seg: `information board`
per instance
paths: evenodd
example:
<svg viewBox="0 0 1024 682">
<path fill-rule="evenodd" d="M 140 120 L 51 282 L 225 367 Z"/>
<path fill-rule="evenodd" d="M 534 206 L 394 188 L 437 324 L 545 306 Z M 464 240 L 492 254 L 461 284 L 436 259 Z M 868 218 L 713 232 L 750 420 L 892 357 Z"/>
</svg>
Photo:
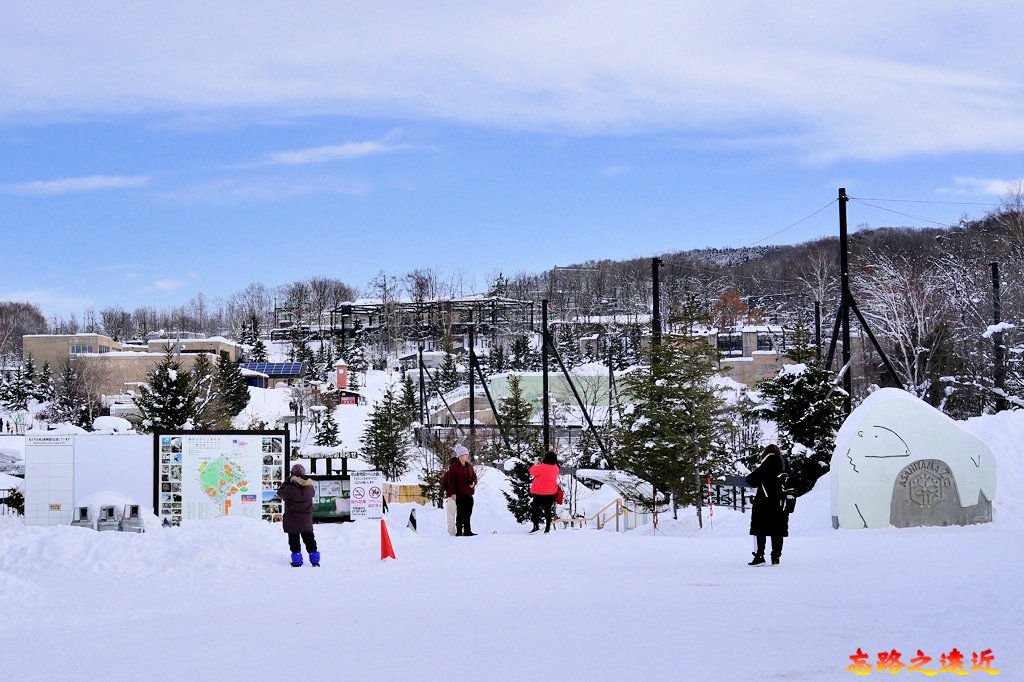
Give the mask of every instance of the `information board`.
<svg viewBox="0 0 1024 682">
<path fill-rule="evenodd" d="M 350 481 L 348 477 L 338 476 L 314 476 L 310 476 L 314 483 L 313 517 L 314 523 L 345 521 L 351 520 L 350 494 Z"/>
<path fill-rule="evenodd" d="M 383 518 L 383 492 L 384 478 L 382 473 L 377 471 L 350 472 L 351 487 L 350 498 L 351 516 L 352 520 L 374 520 Z"/>
<path fill-rule="evenodd" d="M 169 525 L 179 525 L 184 522 L 235 515 L 277 522 L 281 520 L 283 509 L 277 490 L 282 483 L 287 464 L 287 435 L 283 432 L 238 432 L 181 432 L 156 434 L 157 462 L 157 512 L 163 522 Z"/>
</svg>

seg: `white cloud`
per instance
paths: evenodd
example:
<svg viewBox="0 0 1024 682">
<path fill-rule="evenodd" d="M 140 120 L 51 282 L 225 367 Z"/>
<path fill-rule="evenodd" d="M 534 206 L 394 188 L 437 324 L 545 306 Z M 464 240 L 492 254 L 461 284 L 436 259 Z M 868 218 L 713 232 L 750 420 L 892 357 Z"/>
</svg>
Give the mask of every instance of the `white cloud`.
<svg viewBox="0 0 1024 682">
<path fill-rule="evenodd" d="M 168 292 L 176 290 L 180 288 L 184 285 L 184 282 L 180 280 L 171 278 L 163 278 L 165 279 L 160 279 L 153 282 L 150 288 L 153 290 Z"/>
<path fill-rule="evenodd" d="M 621 176 L 631 171 L 631 167 L 627 165 L 609 165 L 601 168 L 600 171 L 601 175 L 607 178 L 613 178 Z"/>
<path fill-rule="evenodd" d="M 95 176 L 74 177 L 42 181 L 34 181 L 4 185 L 0 187 L 4 191 L 11 194 L 52 196 L 73 193 L 132 188 L 142 187 L 148 184 L 151 179 L 147 176 L 115 176 L 93 175 Z"/>
<path fill-rule="evenodd" d="M 443 4 L 411 2 L 290 6 L 236 1 L 67 5 L 42 1 L 6 6 L 0 29 L 0 120 L 154 114 L 201 120 L 341 115 L 443 120 L 480 126 L 586 134 L 683 133 L 760 145 L 769 138 L 813 159 L 859 158 L 874 159 L 965 151 L 1024 151 L 1024 61 L 1007 57 L 1018 53 L 1024 18 L 1016 1 L 969 3 L 950 0 L 911 4 L 872 0 L 818 4 L 560 2 Z M 355 151 L 329 147 L 286 153 L 278 162 L 308 163 Z"/>
<path fill-rule="evenodd" d="M 1005 197 L 1013 191 L 1024 186 L 1024 178 L 1020 178 L 1011 180 L 990 178 L 954 177 L 954 187 L 939 188 L 938 193 L 954 196 L 969 196 L 986 195 L 1001 198 Z"/>
<path fill-rule="evenodd" d="M 369 182 L 326 177 L 300 178 L 274 177 L 259 177 L 255 178 L 233 178 L 211 181 L 157 194 L 158 199 L 169 202 L 190 205 L 212 204 L 217 205 L 230 205 L 275 202 L 304 196 L 319 195 L 336 195 L 352 197 L 364 197 L 372 191 L 372 186 Z"/>
<path fill-rule="evenodd" d="M 285 165 L 301 165 L 321 163 L 339 160 L 347 160 L 386 153 L 410 148 L 406 145 L 389 145 L 374 141 L 342 143 L 338 145 L 324 146 L 272 153 L 267 155 L 267 163 Z"/>
</svg>

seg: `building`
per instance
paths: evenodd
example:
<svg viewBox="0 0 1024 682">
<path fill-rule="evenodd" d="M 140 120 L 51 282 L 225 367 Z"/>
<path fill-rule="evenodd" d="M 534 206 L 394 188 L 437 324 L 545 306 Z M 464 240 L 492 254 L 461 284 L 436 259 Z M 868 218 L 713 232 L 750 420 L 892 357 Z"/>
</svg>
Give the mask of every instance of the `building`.
<svg viewBox="0 0 1024 682">
<path fill-rule="evenodd" d="M 103 396 L 124 395 L 146 381 L 147 376 L 160 362 L 169 348 L 179 355 L 183 369 L 190 370 L 200 355 L 206 355 L 213 365 L 219 360 L 236 361 L 241 357 L 241 346 L 223 337 L 181 339 L 153 338 L 143 345 L 122 343 L 102 334 L 91 333 L 68 335 L 27 335 L 23 337 L 24 356 L 31 356 L 39 367 L 47 362 L 56 376 L 65 366 L 72 366 L 89 382 L 92 389 Z"/>
</svg>

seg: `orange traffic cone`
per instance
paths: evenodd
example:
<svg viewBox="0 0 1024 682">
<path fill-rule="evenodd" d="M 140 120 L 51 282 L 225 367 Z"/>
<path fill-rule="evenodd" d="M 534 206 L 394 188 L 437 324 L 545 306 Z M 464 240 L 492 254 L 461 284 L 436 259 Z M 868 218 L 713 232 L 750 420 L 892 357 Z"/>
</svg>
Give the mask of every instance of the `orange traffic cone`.
<svg viewBox="0 0 1024 682">
<path fill-rule="evenodd" d="M 380 527 L 381 531 L 381 560 L 388 558 L 397 559 L 388 533 L 384 519 L 381 519 L 381 523 Z"/>
</svg>

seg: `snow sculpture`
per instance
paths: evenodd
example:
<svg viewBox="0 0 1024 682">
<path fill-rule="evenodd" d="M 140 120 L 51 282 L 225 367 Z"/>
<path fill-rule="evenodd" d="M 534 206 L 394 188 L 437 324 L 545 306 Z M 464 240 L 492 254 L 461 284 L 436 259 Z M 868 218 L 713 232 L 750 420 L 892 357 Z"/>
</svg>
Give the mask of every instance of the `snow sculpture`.
<svg viewBox="0 0 1024 682">
<path fill-rule="evenodd" d="M 839 431 L 831 464 L 831 509 L 834 528 L 858 529 L 863 528 L 962 525 L 990 522 L 996 485 L 996 466 L 990 449 L 980 440 L 963 429 L 952 419 L 907 392 L 886 387 L 875 392 L 851 413 Z"/>
</svg>

